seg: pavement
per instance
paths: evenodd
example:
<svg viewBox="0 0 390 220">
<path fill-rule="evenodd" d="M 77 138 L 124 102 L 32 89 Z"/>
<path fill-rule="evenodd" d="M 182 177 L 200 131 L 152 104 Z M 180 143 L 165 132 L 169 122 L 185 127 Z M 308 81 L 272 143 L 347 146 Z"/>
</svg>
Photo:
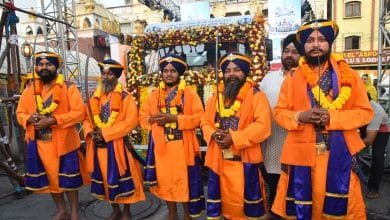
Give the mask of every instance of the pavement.
<svg viewBox="0 0 390 220">
<path fill-rule="evenodd" d="M 15 189 L 6 175 L 0 175 L 0 219 L 5 220 L 24 220 L 28 219 L 35 220 L 41 220 L 50 219 L 54 216 L 55 206 L 50 195 L 46 194 L 29 194 L 18 200 L 13 194 Z M 96 199 L 91 195 L 89 186 L 84 186 L 79 192 L 80 219 L 85 220 L 95 220 L 106 219 L 110 216 L 111 209 L 110 204 Z M 367 214 L 367 219 L 372 220 L 390 220 L 390 173 L 385 173 L 382 179 L 380 190 L 380 198 L 371 200 L 365 199 Z M 131 206 L 132 218 L 134 220 L 146 219 L 149 220 L 157 220 L 166 219 L 168 212 L 165 202 L 160 200 L 149 192 L 146 192 L 146 200 Z M 363 193 L 367 192 L 366 186 L 363 185 Z M 179 206 L 179 215 L 182 216 L 182 210 Z M 206 219 L 205 215 L 198 219 Z"/>
</svg>

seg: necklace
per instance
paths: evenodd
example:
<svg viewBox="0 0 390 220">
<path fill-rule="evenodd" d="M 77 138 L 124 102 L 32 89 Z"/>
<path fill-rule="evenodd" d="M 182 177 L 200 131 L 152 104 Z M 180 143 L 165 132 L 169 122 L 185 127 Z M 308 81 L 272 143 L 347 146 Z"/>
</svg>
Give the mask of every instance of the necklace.
<svg viewBox="0 0 390 220">
<path fill-rule="evenodd" d="M 93 116 L 94 121 L 97 127 L 102 128 L 104 128 L 111 127 L 115 120 L 119 112 L 120 107 L 122 100 L 122 85 L 118 82 L 114 89 L 110 98 L 111 103 L 110 104 L 110 108 L 111 112 L 107 122 L 102 122 L 102 121 L 99 114 L 100 114 L 100 99 L 102 91 L 102 87 L 100 84 L 94 93 L 91 100 L 90 99 L 91 104 L 91 108 Z"/>
<path fill-rule="evenodd" d="M 332 55 L 336 60 L 339 65 L 340 73 L 341 71 L 341 81 L 340 79 L 341 86 L 340 93 L 336 99 L 331 102 L 328 99 L 317 83 L 316 80 L 316 74 L 309 66 L 306 61 L 302 58 L 300 61 L 300 68 L 302 69 L 302 73 L 304 77 L 309 85 L 313 94 L 315 100 L 320 103 L 321 107 L 328 109 L 341 109 L 350 97 L 351 95 L 351 91 L 352 73 L 348 66 L 342 58 L 336 55 Z"/>
<path fill-rule="evenodd" d="M 43 85 L 42 81 L 38 79 L 34 82 L 35 84 L 35 95 L 37 103 L 37 106 L 39 114 L 44 115 L 49 114 L 55 111 L 57 108 L 60 101 L 61 86 L 62 86 L 64 82 L 64 78 L 62 74 L 58 74 L 55 84 L 52 89 L 53 91 L 52 96 L 52 100 L 51 104 L 47 107 L 44 108 L 44 103 L 42 97 L 42 89 Z"/>
</svg>

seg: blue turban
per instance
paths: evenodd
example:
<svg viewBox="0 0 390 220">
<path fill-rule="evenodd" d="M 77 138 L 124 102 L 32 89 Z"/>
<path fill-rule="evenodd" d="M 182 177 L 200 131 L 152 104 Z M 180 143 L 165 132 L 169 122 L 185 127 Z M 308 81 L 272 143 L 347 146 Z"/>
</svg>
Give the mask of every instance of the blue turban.
<svg viewBox="0 0 390 220">
<path fill-rule="evenodd" d="M 330 45 L 331 45 L 337 36 L 339 32 L 339 30 L 338 25 L 334 22 L 329 20 L 319 19 L 318 20 L 314 20 L 307 23 L 301 26 L 298 31 L 296 35 L 297 35 L 297 40 L 301 45 L 303 47 L 311 33 L 315 30 L 317 30 L 322 33 L 329 44 Z"/>
<path fill-rule="evenodd" d="M 161 58 L 159 62 L 160 68 L 160 70 L 163 70 L 169 63 L 172 64 L 177 71 L 180 76 L 183 75 L 186 70 L 188 65 L 183 59 L 181 56 L 173 54 L 166 54 L 165 56 Z"/>
<path fill-rule="evenodd" d="M 225 73 L 225 71 L 228 65 L 232 62 L 239 67 L 239 68 L 246 76 L 248 75 L 250 70 L 251 60 L 250 58 L 242 54 L 237 53 L 233 52 L 234 53 L 229 53 L 223 56 L 220 60 L 219 65 L 223 73 Z"/>
<path fill-rule="evenodd" d="M 109 70 L 118 78 L 120 77 L 124 68 L 120 63 L 114 60 L 110 59 L 99 62 L 98 61 L 98 65 L 100 68 L 101 73 L 104 69 L 108 69 Z"/>
<path fill-rule="evenodd" d="M 34 53 L 35 64 L 38 65 L 42 59 L 46 59 L 52 64 L 57 67 L 55 68 L 57 69 L 63 65 L 63 61 L 61 57 L 56 53 L 48 51 L 41 51 L 43 52 L 39 52 L 35 54 Z"/>
<path fill-rule="evenodd" d="M 296 34 L 294 33 L 295 34 L 290 34 L 285 38 L 284 39 L 282 45 L 282 50 L 283 50 L 291 43 L 293 43 L 295 48 L 296 48 L 299 53 L 300 54 L 302 55 L 303 54 L 301 50 L 301 48 L 297 40 L 296 39 Z"/>
</svg>

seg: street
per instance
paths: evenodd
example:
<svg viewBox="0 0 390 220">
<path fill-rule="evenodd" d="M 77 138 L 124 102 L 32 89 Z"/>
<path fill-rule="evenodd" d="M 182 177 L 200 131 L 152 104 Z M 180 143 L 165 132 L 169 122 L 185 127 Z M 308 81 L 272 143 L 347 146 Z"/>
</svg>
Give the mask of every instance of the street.
<svg viewBox="0 0 390 220">
<path fill-rule="evenodd" d="M 43 195 L 35 194 L 26 195 L 23 199 L 16 199 L 13 195 L 3 196 L 12 193 L 13 188 L 9 180 L 6 176 L 2 175 L 0 177 L 0 219 L 24 220 L 29 219 L 35 220 L 50 219 L 54 216 L 55 208 L 54 204 L 50 195 L 46 194 Z M 367 219 L 372 220 L 381 220 L 390 219 L 390 174 L 388 173 L 383 176 L 380 188 L 380 198 L 372 200 L 365 199 L 367 212 Z M 97 200 L 89 193 L 89 186 L 85 186 L 80 191 L 79 195 L 80 219 L 88 220 L 101 219 L 106 219 L 110 216 L 111 208 L 108 203 Z M 131 207 L 131 211 L 135 220 L 141 219 L 156 220 L 164 219 L 168 213 L 167 207 L 164 202 L 155 197 L 151 193 L 147 192 L 147 199 L 140 203 L 136 204 Z M 366 191 L 365 186 L 363 186 L 363 191 Z M 204 214 L 201 219 L 206 219 Z M 181 215 L 181 208 L 178 209 Z"/>
</svg>

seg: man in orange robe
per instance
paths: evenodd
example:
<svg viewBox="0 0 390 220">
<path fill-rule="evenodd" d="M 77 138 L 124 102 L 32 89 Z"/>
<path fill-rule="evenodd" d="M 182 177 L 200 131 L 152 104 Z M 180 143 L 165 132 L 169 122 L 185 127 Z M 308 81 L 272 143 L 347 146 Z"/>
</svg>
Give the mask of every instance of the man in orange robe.
<svg viewBox="0 0 390 220">
<path fill-rule="evenodd" d="M 355 155 L 365 146 L 358 134 L 358 128 L 368 123 L 373 116 L 373 111 L 368 101 L 364 86 L 360 78 L 346 63 L 341 57 L 330 53 L 331 46 L 338 33 L 338 25 L 332 21 L 322 20 L 315 20 L 300 27 L 297 33 L 297 39 L 304 50 L 304 57 L 300 59 L 300 64 L 296 71 L 286 78 L 281 89 L 278 102 L 274 110 L 274 116 L 277 123 L 282 127 L 288 130 L 281 156 L 282 170 L 272 211 L 284 218 L 311 219 L 337 218 L 350 219 L 366 219 L 365 207 L 361 192 L 360 182 L 354 171 L 356 167 L 356 160 Z"/>
<path fill-rule="evenodd" d="M 17 119 L 26 131 L 25 137 L 27 142 L 26 171 L 26 188 L 35 192 L 42 193 L 51 193 L 58 210 L 54 219 L 67 219 L 66 207 L 64 199 L 64 191 L 70 201 L 71 215 L 71 219 L 78 219 L 78 190 L 83 184 L 80 169 L 79 159 L 77 150 L 80 146 L 80 139 L 75 125 L 83 120 L 85 115 L 83 102 L 80 94 L 76 86 L 64 81 L 63 75 L 57 73 L 63 62 L 58 54 L 51 52 L 41 52 L 34 55 L 36 65 L 35 70 L 39 76 L 35 81 L 33 85 L 26 88 L 22 94 L 16 111 Z"/>
<path fill-rule="evenodd" d="M 166 200 L 168 205 L 169 213 L 168 219 L 178 219 L 176 203 L 179 202 L 183 203 L 184 213 L 184 219 L 194 218 L 199 217 L 204 209 L 204 203 L 203 186 L 200 173 L 200 149 L 196 135 L 195 130 L 200 124 L 200 118 L 203 112 L 202 102 L 196 92 L 186 85 L 185 81 L 180 79 L 187 67 L 187 64 L 180 56 L 172 54 L 168 54 L 160 59 L 159 63 L 162 74 L 162 81 L 159 87 L 150 94 L 145 102 L 140 108 L 139 117 L 140 123 L 143 129 L 150 130 L 149 139 L 149 145 L 147 159 L 147 166 L 145 170 L 145 183 L 151 186 L 150 191 L 160 198 Z"/>
<path fill-rule="evenodd" d="M 88 117 L 84 122 L 84 133 L 86 134 L 87 146 L 87 170 L 92 173 L 91 193 L 99 199 L 107 201 L 111 203 L 113 211 L 109 219 L 130 219 L 131 215 L 129 205 L 145 199 L 142 182 L 142 176 L 139 163 L 133 156 L 134 150 L 130 143 L 128 135 L 137 124 L 137 115 L 138 111 L 134 99 L 126 90 L 122 89 L 122 85 L 118 82 L 118 78 L 121 76 L 123 69 L 122 65 L 113 60 L 107 60 L 98 63 L 101 71 L 102 82 L 94 93 L 90 100 L 90 106 L 92 117 Z M 123 212 L 120 209 L 119 203 L 124 205 Z"/>
<path fill-rule="evenodd" d="M 271 110 L 266 95 L 256 87 L 252 81 L 246 79 L 249 73 L 251 61 L 249 57 L 236 53 L 230 53 L 221 58 L 219 65 L 224 75 L 223 81 L 220 85 L 219 92 L 210 98 L 207 103 L 205 112 L 202 117 L 201 126 L 205 140 L 208 145 L 205 164 L 210 168 L 209 175 L 207 205 L 207 217 L 213 219 L 223 217 L 229 219 L 243 219 L 264 217 L 265 211 L 265 197 L 263 180 L 260 171 L 263 160 L 260 145 L 271 133 Z"/>
</svg>

